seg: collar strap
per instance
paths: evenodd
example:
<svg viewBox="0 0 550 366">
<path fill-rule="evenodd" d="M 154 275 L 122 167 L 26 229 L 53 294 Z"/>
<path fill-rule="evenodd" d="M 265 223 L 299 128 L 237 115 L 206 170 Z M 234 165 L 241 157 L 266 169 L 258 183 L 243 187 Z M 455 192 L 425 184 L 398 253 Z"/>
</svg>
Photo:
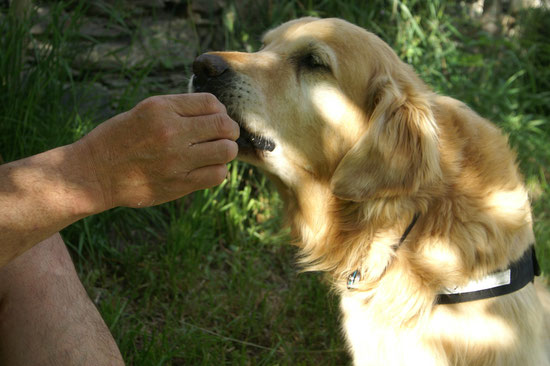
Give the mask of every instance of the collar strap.
<svg viewBox="0 0 550 366">
<path fill-rule="evenodd" d="M 411 222 L 405 230 L 403 234 L 398 243 L 393 246 L 393 249 L 396 250 L 402 245 L 405 240 L 416 223 L 419 217 L 419 213 L 416 213 L 413 218 Z M 351 273 L 348 277 L 347 284 L 347 289 L 354 289 L 358 287 L 358 283 L 361 279 L 361 274 L 359 270 L 355 270 L 355 271 Z"/>
<path fill-rule="evenodd" d="M 435 305 L 455 304 L 494 297 L 505 295 L 519 290 L 526 286 L 529 282 L 534 282 L 534 277 L 541 274 L 540 267 L 536 257 L 535 247 L 532 245 L 524 253 L 521 258 L 511 264 L 510 268 L 503 271 L 495 272 L 481 279 L 470 282 L 463 287 L 456 287 L 452 289 L 446 289 L 437 295 Z M 348 277 L 347 288 L 351 290 L 356 289 L 361 278 L 360 270 L 356 270 Z"/>
<path fill-rule="evenodd" d="M 536 256 L 534 245 L 532 245 L 524 253 L 521 258 L 511 264 L 509 269 L 502 271 L 493 273 L 479 280 L 469 282 L 466 286 L 450 289 L 446 289 L 437 295 L 435 304 L 453 304 L 483 299 L 505 295 L 519 290 L 524 287 L 530 282 L 534 282 L 534 277 L 540 275 L 540 268 Z"/>
<path fill-rule="evenodd" d="M 453 304 L 483 299 L 505 295 L 517 291 L 525 286 L 530 282 L 534 282 L 534 277 L 541 274 L 540 267 L 536 257 L 535 247 L 533 243 L 524 253 L 521 258 L 511 264 L 509 268 L 503 271 L 495 272 L 479 280 L 471 281 L 466 285 L 462 287 L 457 287 L 450 289 L 445 289 L 436 296 L 435 304 Z M 356 270 L 348 276 L 347 287 L 350 290 L 356 289 L 361 278 L 360 270 Z M 419 218 L 419 214 L 416 213 L 411 222 L 397 244 L 393 246 L 395 251 L 401 246 Z"/>
<path fill-rule="evenodd" d="M 419 213 L 416 213 L 413 218 L 411 222 L 407 228 L 405 230 L 398 244 L 396 245 L 394 245 L 394 250 L 397 250 L 402 245 L 405 240 L 416 223 L 419 217 Z"/>
<path fill-rule="evenodd" d="M 511 264 L 509 268 L 503 271 L 495 272 L 476 281 L 471 281 L 464 287 L 447 288 L 437 295 L 435 302 L 436 305 L 442 305 L 455 304 L 505 295 L 519 290 L 535 280 L 535 276 L 541 276 L 540 268 L 535 251 L 535 246 L 531 245 L 523 254 L 521 258 Z M 358 288 L 358 282 L 361 281 L 361 272 L 355 270 L 348 278 L 348 289 L 351 290 Z"/>
</svg>

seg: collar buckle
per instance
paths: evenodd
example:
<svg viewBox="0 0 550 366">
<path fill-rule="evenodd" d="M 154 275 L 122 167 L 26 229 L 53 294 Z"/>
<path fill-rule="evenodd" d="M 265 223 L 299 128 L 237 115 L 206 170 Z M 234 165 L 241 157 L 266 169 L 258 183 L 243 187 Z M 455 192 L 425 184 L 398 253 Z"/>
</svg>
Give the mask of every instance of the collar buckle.
<svg viewBox="0 0 550 366">
<path fill-rule="evenodd" d="M 361 279 L 361 273 L 358 271 L 360 270 L 356 270 L 348 276 L 347 285 L 347 289 L 354 289 L 358 288 L 358 283 Z"/>
</svg>

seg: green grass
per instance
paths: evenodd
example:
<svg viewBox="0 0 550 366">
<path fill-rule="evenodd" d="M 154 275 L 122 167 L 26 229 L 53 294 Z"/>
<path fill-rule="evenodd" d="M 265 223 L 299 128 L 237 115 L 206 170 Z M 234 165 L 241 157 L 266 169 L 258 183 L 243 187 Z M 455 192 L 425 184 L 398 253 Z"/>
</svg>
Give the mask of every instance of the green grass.
<svg viewBox="0 0 550 366">
<path fill-rule="evenodd" d="M 338 303 L 319 274 L 300 274 L 288 233 L 282 226 L 280 198 L 261 174 L 243 163 L 231 163 L 231 176 L 224 184 L 154 208 L 135 210 L 119 208 L 85 219 L 64 230 L 63 235 L 69 245 L 82 280 L 111 329 L 129 365 L 341 365 L 349 362 L 338 325 Z M 509 134 L 532 194 L 538 251 L 545 274 L 550 273 L 550 97 L 549 11 L 529 10 L 518 16 L 521 31 L 510 37 L 488 35 L 453 1 L 298 1 L 279 2 L 229 1 L 220 14 L 211 14 L 209 29 L 221 38 L 210 45 L 197 36 L 195 43 L 202 46 L 254 51 L 260 46 L 259 36 L 270 27 L 303 15 L 343 17 L 378 34 L 396 50 L 400 57 L 410 63 L 436 91 L 459 98 L 501 126 Z M 88 51 L 75 46 L 83 16 L 90 13 L 84 2 L 52 2 L 51 22 L 45 35 L 31 37 L 28 22 L 16 22 L 2 11 L 0 21 L 0 153 L 6 162 L 76 140 L 99 122 L 95 104 L 82 110 L 77 102 L 83 92 L 103 75 L 92 70 L 73 70 L 73 58 Z M 110 102 L 116 112 L 132 107 L 139 99 L 153 92 L 144 80 L 157 67 L 152 61 L 119 70 L 121 76 L 132 82 Z M 112 22 L 136 38 L 138 17 L 120 1 L 106 7 Z M 23 51 L 32 42 L 46 46 L 35 52 Z M 88 47 L 100 41 L 88 38 Z"/>
</svg>

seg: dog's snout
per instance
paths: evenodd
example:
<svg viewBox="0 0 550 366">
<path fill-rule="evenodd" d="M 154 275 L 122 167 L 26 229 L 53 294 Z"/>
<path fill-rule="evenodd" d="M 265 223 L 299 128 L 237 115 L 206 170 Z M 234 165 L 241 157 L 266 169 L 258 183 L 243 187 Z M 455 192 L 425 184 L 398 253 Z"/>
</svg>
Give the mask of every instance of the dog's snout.
<svg viewBox="0 0 550 366">
<path fill-rule="evenodd" d="M 203 54 L 198 56 L 193 63 L 193 73 L 198 77 L 217 77 L 224 73 L 225 71 L 229 69 L 229 65 L 227 63 L 222 57 L 212 54 Z"/>
</svg>

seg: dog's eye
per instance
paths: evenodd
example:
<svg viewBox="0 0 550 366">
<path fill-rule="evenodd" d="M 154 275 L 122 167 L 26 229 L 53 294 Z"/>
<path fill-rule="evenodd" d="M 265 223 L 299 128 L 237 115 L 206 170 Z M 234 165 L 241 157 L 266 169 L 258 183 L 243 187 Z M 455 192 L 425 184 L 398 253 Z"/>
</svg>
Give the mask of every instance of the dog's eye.
<svg viewBox="0 0 550 366">
<path fill-rule="evenodd" d="M 317 55 L 312 53 L 308 53 L 302 57 L 300 61 L 301 65 L 313 70 L 318 70 L 322 69 L 326 70 L 330 70 L 330 68 L 324 61 L 324 60 Z"/>
</svg>

